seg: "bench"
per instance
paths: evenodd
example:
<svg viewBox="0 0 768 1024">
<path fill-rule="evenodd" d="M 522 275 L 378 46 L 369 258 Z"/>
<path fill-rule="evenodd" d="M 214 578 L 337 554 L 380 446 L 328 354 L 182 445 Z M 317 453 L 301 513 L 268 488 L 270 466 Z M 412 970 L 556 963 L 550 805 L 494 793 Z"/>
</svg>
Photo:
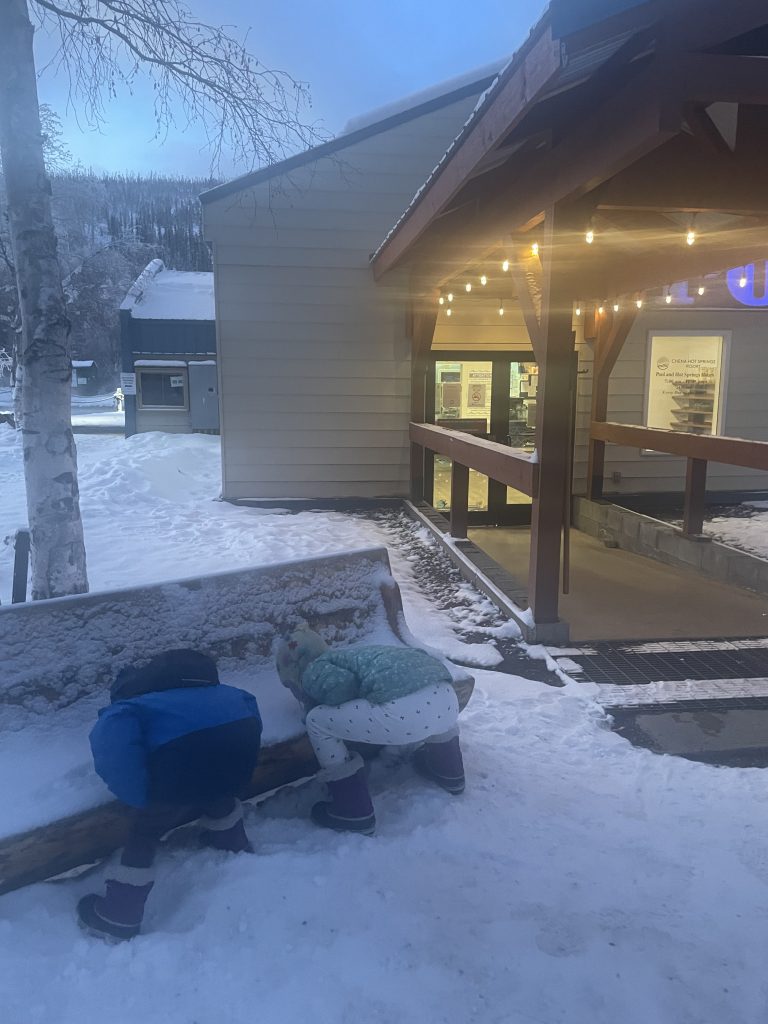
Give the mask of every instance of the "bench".
<svg viewBox="0 0 768 1024">
<path fill-rule="evenodd" d="M 261 706 L 265 727 L 260 763 L 244 796 L 250 798 L 313 775 L 318 769 L 295 700 L 279 683 L 272 662 L 272 643 L 304 620 L 320 632 L 331 646 L 358 643 L 395 643 L 424 647 L 410 634 L 386 549 L 377 548 L 183 580 L 0 608 L 0 650 L 4 651 L 0 690 L 0 738 L 6 733 L 9 760 L 0 769 L 5 775 L 17 763 L 17 777 L 3 780 L 6 793 L 0 796 L 0 828 L 15 816 L 7 801 L 15 799 L 24 828 L 0 832 L 0 894 L 106 857 L 123 844 L 129 823 L 125 808 L 112 799 L 91 768 L 87 737 L 98 707 L 108 702 L 108 688 L 119 668 L 144 661 L 171 647 L 194 647 L 217 658 L 222 680 L 254 691 Z M 470 698 L 474 680 L 465 670 L 448 662 L 462 708 Z M 26 806 L 23 775 L 28 765 L 36 766 Z"/>
</svg>

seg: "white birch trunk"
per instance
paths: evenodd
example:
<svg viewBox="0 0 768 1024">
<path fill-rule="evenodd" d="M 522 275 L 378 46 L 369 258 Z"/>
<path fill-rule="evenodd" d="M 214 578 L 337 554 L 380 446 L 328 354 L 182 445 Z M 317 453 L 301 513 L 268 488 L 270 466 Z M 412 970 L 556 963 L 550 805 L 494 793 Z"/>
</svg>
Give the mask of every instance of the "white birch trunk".
<svg viewBox="0 0 768 1024">
<path fill-rule="evenodd" d="M 28 515 L 31 538 L 32 599 L 40 599 L 84 592 L 88 589 L 84 541 L 80 515 L 76 452 L 71 426 L 71 374 L 69 330 L 51 210 L 50 183 L 45 172 L 33 48 L 33 31 L 26 0 L 0 0 L 0 144 L 22 322 L 19 362 L 23 373 L 21 393 L 23 446 Z"/>
</svg>

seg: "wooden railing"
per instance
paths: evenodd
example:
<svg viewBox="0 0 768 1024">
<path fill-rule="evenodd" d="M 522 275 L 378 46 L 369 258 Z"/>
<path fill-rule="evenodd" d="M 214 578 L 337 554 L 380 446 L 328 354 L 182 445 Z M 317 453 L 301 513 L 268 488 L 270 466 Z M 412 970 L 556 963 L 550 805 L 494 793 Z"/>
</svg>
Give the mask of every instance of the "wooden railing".
<svg viewBox="0 0 768 1024">
<path fill-rule="evenodd" d="M 707 468 L 709 461 L 768 472 L 768 442 L 755 441 L 729 437 L 696 434 L 609 422 L 592 422 L 590 434 L 592 443 L 603 444 L 607 443 L 685 457 L 687 461 L 683 530 L 686 535 L 700 535 L 703 531 Z M 599 497 L 593 486 L 592 497 Z"/>
<path fill-rule="evenodd" d="M 422 423 L 410 423 L 410 442 L 422 451 L 430 451 L 452 459 L 450 525 L 451 537 L 467 538 L 469 493 L 469 470 L 473 469 L 489 478 L 532 497 L 536 494 L 538 486 L 538 466 L 531 454 L 499 443 L 434 425 Z"/>
</svg>

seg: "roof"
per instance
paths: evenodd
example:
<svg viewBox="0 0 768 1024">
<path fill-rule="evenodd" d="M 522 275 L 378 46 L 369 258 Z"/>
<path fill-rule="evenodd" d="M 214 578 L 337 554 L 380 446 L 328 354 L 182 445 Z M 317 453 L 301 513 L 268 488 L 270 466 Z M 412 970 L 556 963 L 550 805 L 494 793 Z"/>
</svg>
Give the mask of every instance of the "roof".
<svg viewBox="0 0 768 1024">
<path fill-rule="evenodd" d="M 214 289 L 214 275 L 210 272 L 194 272 L 167 270 L 162 260 L 156 259 L 149 263 L 133 284 L 119 309 L 129 311 L 134 319 L 215 321 Z"/>
<path fill-rule="evenodd" d="M 340 135 L 330 141 L 311 148 L 294 156 L 241 176 L 204 192 L 199 196 L 202 204 L 208 204 L 326 157 L 400 125 L 486 90 L 497 78 L 506 61 L 498 61 L 493 64 L 484 66 L 425 90 L 351 120 Z"/>
<path fill-rule="evenodd" d="M 95 364 L 95 360 L 81 360 L 71 359 L 71 366 L 76 369 L 92 368 Z"/>
</svg>

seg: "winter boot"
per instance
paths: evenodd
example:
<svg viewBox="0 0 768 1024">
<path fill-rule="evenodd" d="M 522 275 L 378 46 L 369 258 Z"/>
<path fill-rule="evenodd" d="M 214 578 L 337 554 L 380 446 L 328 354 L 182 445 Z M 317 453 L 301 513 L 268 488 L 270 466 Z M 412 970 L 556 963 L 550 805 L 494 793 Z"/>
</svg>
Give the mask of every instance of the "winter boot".
<svg viewBox="0 0 768 1024">
<path fill-rule="evenodd" d="M 438 742 L 426 742 L 414 755 L 414 766 L 418 773 L 436 783 L 453 795 L 461 794 L 465 788 L 465 777 L 462 756 L 458 734 L 449 739 Z"/>
<path fill-rule="evenodd" d="M 233 809 L 227 815 L 219 817 L 205 816 L 200 819 L 203 830 L 200 839 L 201 845 L 218 850 L 235 853 L 254 853 L 253 848 L 245 831 L 242 806 L 239 800 L 235 800 Z"/>
<path fill-rule="evenodd" d="M 326 779 L 332 801 L 315 804 L 311 812 L 312 819 L 317 825 L 337 831 L 346 831 L 369 835 L 373 835 L 375 828 L 375 815 L 367 785 L 365 769 L 358 753 L 338 768 Z"/>
<path fill-rule="evenodd" d="M 146 900 L 154 884 L 153 868 L 137 868 L 119 864 L 114 873 L 116 877 L 106 881 L 106 895 L 88 894 L 79 901 L 77 911 L 79 922 L 87 932 L 112 942 L 127 940 L 135 937 L 141 930 Z"/>
</svg>

